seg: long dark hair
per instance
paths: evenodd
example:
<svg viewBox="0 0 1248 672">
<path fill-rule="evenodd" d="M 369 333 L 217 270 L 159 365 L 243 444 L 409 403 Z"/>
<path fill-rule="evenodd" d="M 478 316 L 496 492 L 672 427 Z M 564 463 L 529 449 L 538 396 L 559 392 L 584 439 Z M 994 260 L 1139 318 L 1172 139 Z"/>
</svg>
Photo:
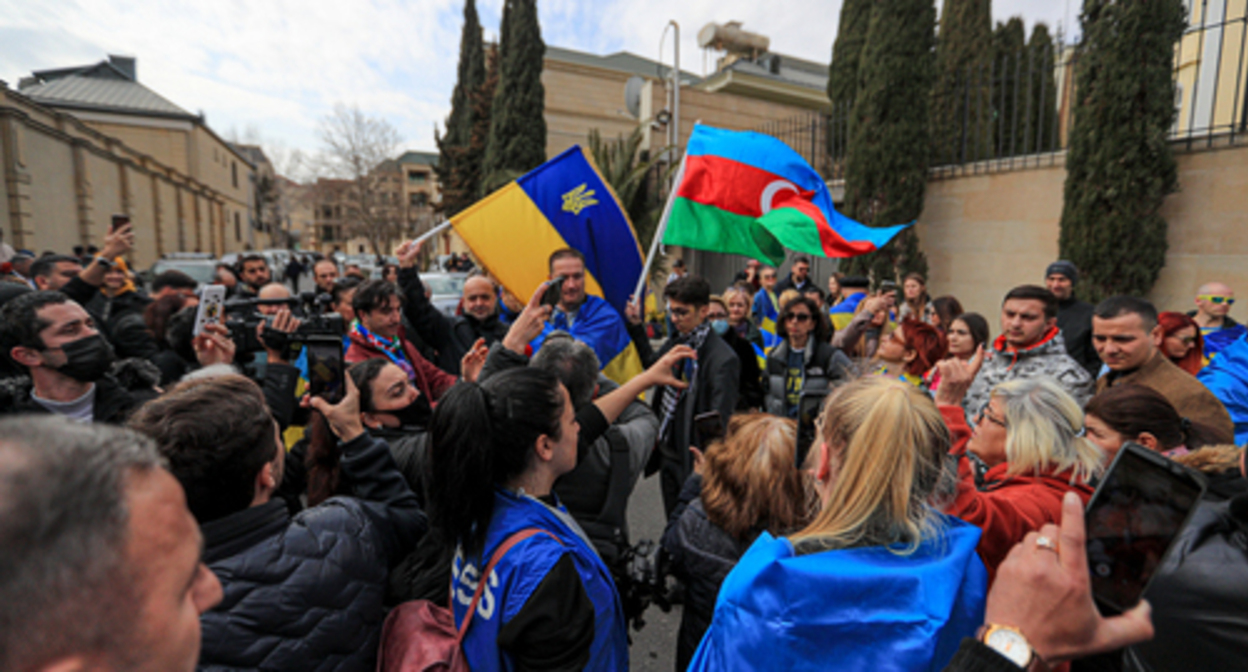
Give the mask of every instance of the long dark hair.
<svg viewBox="0 0 1248 672">
<path fill-rule="evenodd" d="M 831 325 L 814 300 L 802 294 L 788 301 L 783 307 L 778 318 L 777 327 L 777 334 L 787 340 L 788 336 L 787 329 L 787 318 L 792 312 L 792 308 L 797 305 L 804 305 L 810 312 L 814 323 L 810 338 L 819 341 L 830 341 L 833 335 Z"/>
<path fill-rule="evenodd" d="M 460 383 L 449 390 L 437 404 L 431 419 L 431 478 L 429 492 L 431 522 L 451 539 L 458 540 L 467 555 L 475 555 L 483 549 L 486 532 L 494 509 L 494 489 L 523 473 L 532 463 L 536 440 L 543 434 L 557 440 L 561 434 L 560 417 L 565 407 L 558 378 L 548 371 L 527 367 L 507 371 L 490 378 L 482 384 Z"/>
<path fill-rule="evenodd" d="M 1140 434 L 1146 432 L 1156 437 L 1162 450 L 1169 450 L 1182 445 L 1191 450 L 1224 442 L 1232 437 L 1218 437 L 1218 431 L 1206 425 L 1183 418 L 1171 403 L 1157 391 L 1141 385 L 1127 384 L 1109 388 L 1092 397 L 1085 409 L 1085 415 L 1095 416 L 1116 432 L 1128 440 L 1134 440 Z"/>
<path fill-rule="evenodd" d="M 341 494 L 341 448 L 337 439 L 331 431 L 324 417 L 318 412 L 313 411 L 310 416 L 305 435 L 309 441 L 304 460 L 307 484 L 306 493 L 309 507 L 314 506 L 333 496 Z M 359 392 L 359 407 L 361 412 L 373 411 L 372 385 L 382 369 L 391 362 L 381 357 L 356 363 L 347 370 Z"/>
<path fill-rule="evenodd" d="M 938 316 L 940 323 L 938 328 L 943 333 L 947 331 L 954 320 L 960 316 L 963 312 L 963 308 L 959 301 L 953 296 L 948 295 L 935 298 L 932 303 L 935 314 Z"/>
<path fill-rule="evenodd" d="M 982 315 L 972 312 L 959 315 L 946 326 L 946 330 L 951 326 L 953 321 L 961 320 L 966 325 L 976 347 L 982 345 L 986 345 L 990 338 L 990 329 L 987 321 Z"/>
</svg>

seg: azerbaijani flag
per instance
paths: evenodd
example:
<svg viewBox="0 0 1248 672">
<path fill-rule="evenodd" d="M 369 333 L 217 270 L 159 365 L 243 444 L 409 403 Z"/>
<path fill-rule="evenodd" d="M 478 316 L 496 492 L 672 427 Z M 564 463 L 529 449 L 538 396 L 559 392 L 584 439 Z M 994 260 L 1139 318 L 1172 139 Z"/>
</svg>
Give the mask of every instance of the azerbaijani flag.
<svg viewBox="0 0 1248 672">
<path fill-rule="evenodd" d="M 606 375 L 621 384 L 642 371 L 641 360 L 626 331 L 622 312 L 642 271 L 644 257 L 630 220 L 613 191 L 580 146 L 574 146 L 452 217 L 451 224 L 473 253 L 505 288 L 525 302 L 548 276 L 548 258 L 555 250 L 571 247 L 585 256 L 585 291 L 595 298 L 584 305 L 569 333 L 594 348 Z"/>
<path fill-rule="evenodd" d="M 785 248 L 820 257 L 852 257 L 877 250 L 910 224 L 878 228 L 869 227 L 838 214 L 823 178 L 796 152 L 779 139 L 758 133 L 730 131 L 697 124 L 688 142 L 682 179 L 677 189 L 663 243 L 703 250 L 743 255 L 779 266 L 785 259 Z"/>
</svg>

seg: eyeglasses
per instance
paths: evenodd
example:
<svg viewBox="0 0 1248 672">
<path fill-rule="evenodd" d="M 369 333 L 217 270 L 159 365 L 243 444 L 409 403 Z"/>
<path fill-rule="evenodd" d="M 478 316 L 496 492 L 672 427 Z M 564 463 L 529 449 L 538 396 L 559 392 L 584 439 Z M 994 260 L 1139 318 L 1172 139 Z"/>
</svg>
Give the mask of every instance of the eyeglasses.
<svg viewBox="0 0 1248 672">
<path fill-rule="evenodd" d="M 1008 428 L 1006 422 L 1002 419 L 996 417 L 990 413 L 987 407 L 981 410 L 977 419 L 977 424 L 982 424 L 982 421 L 985 419 L 1003 428 Z"/>
<path fill-rule="evenodd" d="M 1187 336 L 1178 339 L 1181 344 L 1185 346 L 1189 346 L 1194 344 L 1196 339 L 1195 336 Z"/>
<path fill-rule="evenodd" d="M 795 321 L 800 323 L 808 321 L 811 319 L 811 315 L 807 313 L 792 313 L 784 317 L 785 322 L 791 321 Z"/>
<path fill-rule="evenodd" d="M 1213 295 L 1200 295 L 1196 298 L 1218 305 L 1225 304 L 1229 306 L 1235 304 L 1235 299 L 1227 296 Z"/>
<path fill-rule="evenodd" d="M 708 313 L 707 319 L 711 320 L 720 319 L 728 319 L 728 313 Z"/>
</svg>

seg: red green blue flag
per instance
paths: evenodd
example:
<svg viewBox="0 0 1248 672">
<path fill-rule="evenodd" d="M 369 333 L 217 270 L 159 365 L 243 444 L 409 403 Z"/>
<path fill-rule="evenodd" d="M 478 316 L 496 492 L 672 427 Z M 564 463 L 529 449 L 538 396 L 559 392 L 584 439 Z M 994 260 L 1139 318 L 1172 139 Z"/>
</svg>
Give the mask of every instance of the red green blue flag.
<svg viewBox="0 0 1248 672">
<path fill-rule="evenodd" d="M 778 265 L 785 259 L 785 249 L 823 257 L 852 257 L 877 250 L 911 224 L 877 228 L 869 227 L 837 213 L 825 181 L 800 155 L 779 139 L 758 133 L 726 130 L 697 124 L 688 142 L 683 175 L 677 189 L 663 243 L 697 249 L 742 255 Z"/>
</svg>

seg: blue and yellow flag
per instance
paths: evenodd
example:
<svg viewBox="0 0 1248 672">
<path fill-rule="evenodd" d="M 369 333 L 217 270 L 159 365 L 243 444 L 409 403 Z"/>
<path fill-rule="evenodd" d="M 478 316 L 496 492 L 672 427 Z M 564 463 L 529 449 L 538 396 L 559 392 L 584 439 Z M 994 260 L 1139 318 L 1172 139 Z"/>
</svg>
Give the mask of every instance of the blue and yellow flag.
<svg viewBox="0 0 1248 672">
<path fill-rule="evenodd" d="M 570 247 L 584 254 L 586 262 L 585 292 L 603 299 L 614 315 L 604 315 L 595 307 L 595 323 L 603 326 L 602 333 L 577 333 L 572 334 L 595 349 L 607 375 L 621 383 L 641 371 L 641 361 L 623 327 L 623 311 L 641 273 L 645 259 L 629 218 L 614 193 L 580 146 L 574 146 L 508 185 L 496 191 L 451 219 L 452 226 L 500 284 L 525 301 L 548 276 L 548 258 L 555 250 Z"/>
</svg>

